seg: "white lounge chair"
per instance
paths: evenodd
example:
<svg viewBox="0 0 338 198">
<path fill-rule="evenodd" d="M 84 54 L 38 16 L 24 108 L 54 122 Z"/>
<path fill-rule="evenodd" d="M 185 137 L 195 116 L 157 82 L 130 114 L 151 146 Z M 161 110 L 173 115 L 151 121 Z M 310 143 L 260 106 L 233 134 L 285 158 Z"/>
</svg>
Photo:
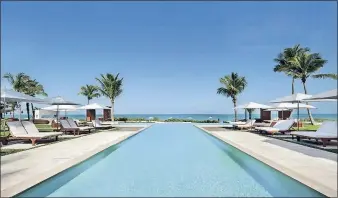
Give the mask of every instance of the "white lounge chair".
<svg viewBox="0 0 338 198">
<path fill-rule="evenodd" d="M 290 130 L 294 123 L 294 120 L 280 120 L 272 127 L 255 127 L 255 129 L 260 131 L 263 132 L 274 134 L 278 132 L 283 133 L 290 131 Z"/>
<path fill-rule="evenodd" d="M 291 132 L 292 140 L 296 135 L 297 141 L 300 141 L 302 137 L 305 138 L 311 139 L 315 139 L 316 141 L 321 140 L 323 144 L 323 147 L 325 147 L 330 140 L 336 140 L 338 139 L 337 134 L 337 122 L 335 121 L 324 121 L 321 126 L 320 126 L 316 132 L 303 131 Z"/>
<path fill-rule="evenodd" d="M 100 121 L 101 125 L 112 125 L 110 126 L 118 125 L 119 122 L 117 121 Z"/>
<path fill-rule="evenodd" d="M 253 128 L 253 124 L 254 124 L 256 120 L 247 120 L 245 124 L 234 124 L 234 128 L 241 129 L 239 130 Z"/>
<path fill-rule="evenodd" d="M 33 123 L 32 123 L 25 121 L 22 123 L 19 121 L 14 121 L 12 122 L 7 122 L 7 127 L 8 125 L 11 134 L 14 138 L 19 139 L 27 139 L 31 140 L 33 146 L 35 146 L 37 140 L 49 137 L 51 137 L 55 136 L 57 141 L 57 137 L 63 133 L 49 133 L 43 134 L 45 133 L 40 133 Z"/>
<path fill-rule="evenodd" d="M 275 125 L 276 122 L 271 121 L 269 122 L 262 122 L 258 123 L 256 122 L 252 125 L 256 128 L 257 127 L 272 127 L 274 123 Z"/>
<path fill-rule="evenodd" d="M 67 120 L 71 128 L 74 128 L 79 130 L 80 132 L 87 131 L 90 133 L 90 130 L 95 128 L 91 127 L 79 127 L 75 122 L 73 119 L 70 118 L 68 119 Z"/>
<path fill-rule="evenodd" d="M 100 121 L 98 120 L 92 120 L 93 125 L 95 129 L 108 129 L 114 127 L 111 125 L 102 125 Z"/>
<path fill-rule="evenodd" d="M 246 124 L 246 122 L 239 121 L 235 122 L 230 121 L 226 121 L 226 123 L 233 125 Z"/>
<path fill-rule="evenodd" d="M 61 127 L 61 131 L 65 132 L 64 133 L 68 132 L 72 132 L 75 136 L 77 132 L 78 136 L 80 131 L 78 127 L 75 128 L 70 126 L 69 122 L 66 120 L 60 120 Z"/>
</svg>

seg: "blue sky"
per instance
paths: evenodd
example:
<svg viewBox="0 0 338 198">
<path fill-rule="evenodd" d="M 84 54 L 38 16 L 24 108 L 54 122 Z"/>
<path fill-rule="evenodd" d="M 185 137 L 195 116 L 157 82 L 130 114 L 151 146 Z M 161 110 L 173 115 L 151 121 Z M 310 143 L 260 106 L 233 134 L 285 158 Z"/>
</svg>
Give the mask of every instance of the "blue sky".
<svg viewBox="0 0 338 198">
<path fill-rule="evenodd" d="M 238 103 L 254 102 L 265 103 L 271 100 L 291 93 L 291 79 L 280 73 L 274 73 L 272 69 L 275 64 L 273 60 L 282 49 L 299 43 L 311 48 L 313 52 L 319 52 L 329 62 L 321 69 L 322 73 L 337 73 L 337 4 L 333 2 L 137 2 L 2 2 L 1 11 L 1 72 L 25 72 L 43 84 L 50 97 L 60 95 L 67 99 L 86 104 L 85 97 L 77 95 L 81 86 L 87 84 L 97 84 L 95 78 L 102 73 L 119 73 L 124 79 L 124 92 L 116 101 L 116 113 L 233 113 L 231 99 L 216 94 L 216 89 L 220 86 L 219 78 L 232 72 L 237 72 L 247 78 L 248 86 L 240 96 Z M 312 94 L 336 88 L 336 81 L 309 79 L 307 84 L 309 93 Z M 337 108 L 336 103 L 314 103 L 318 108 L 314 113 L 335 113 Z M 91 101 L 103 104 L 110 104 L 106 98 L 101 98 Z M 297 80 L 296 91 L 303 92 L 301 84 Z M 2 79 L 2 87 L 6 84 Z"/>
</svg>

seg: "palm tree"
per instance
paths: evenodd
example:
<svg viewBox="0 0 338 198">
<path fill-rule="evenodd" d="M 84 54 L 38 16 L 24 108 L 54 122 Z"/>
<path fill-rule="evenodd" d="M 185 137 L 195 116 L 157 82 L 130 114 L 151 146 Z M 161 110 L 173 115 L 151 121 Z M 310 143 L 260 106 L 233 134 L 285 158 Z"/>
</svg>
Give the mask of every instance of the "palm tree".
<svg viewBox="0 0 338 198">
<path fill-rule="evenodd" d="M 26 83 L 30 78 L 29 76 L 22 72 L 15 75 L 8 73 L 4 74 L 3 78 L 8 80 L 8 81 L 12 86 L 13 90 L 23 93 L 25 91 L 26 87 Z"/>
<path fill-rule="evenodd" d="M 99 91 L 98 87 L 93 85 L 88 85 L 88 84 L 86 85 L 81 87 L 80 90 L 79 95 L 82 95 L 87 97 L 87 101 L 88 105 L 91 99 L 100 97 L 100 95 L 98 91 Z"/>
<path fill-rule="evenodd" d="M 235 121 L 237 121 L 237 112 L 236 108 L 237 104 L 237 97 L 245 88 L 247 84 L 247 82 L 245 78 L 240 76 L 236 73 L 233 72 L 229 75 L 227 75 L 221 78 L 220 77 L 220 82 L 223 86 L 217 89 L 217 94 L 221 94 L 227 97 L 231 97 L 234 105 Z"/>
<path fill-rule="evenodd" d="M 18 92 L 25 93 L 27 90 L 27 83 L 30 79 L 30 77 L 24 73 L 22 72 L 21 72 L 16 75 L 9 73 L 4 74 L 3 78 L 8 80 L 8 81 L 12 86 L 13 89 Z M 29 120 L 29 105 L 27 102 L 26 105 L 28 118 Z M 14 110 L 13 112 L 13 117 L 14 115 Z"/>
<path fill-rule="evenodd" d="M 12 86 L 12 88 L 16 91 L 32 96 L 40 95 L 44 95 L 47 96 L 47 94 L 45 93 L 42 85 L 34 79 L 35 80 L 33 80 L 30 78 L 31 77 L 22 72 L 15 75 L 14 75 L 10 73 L 6 73 L 3 77 L 3 78 L 8 80 L 8 81 Z M 29 103 L 26 103 L 26 108 L 27 112 L 28 120 L 30 120 L 30 114 L 29 107 Z M 32 107 L 33 110 L 33 105 L 31 105 Z M 33 115 L 34 113 L 32 109 Z"/>
<path fill-rule="evenodd" d="M 36 81 L 36 79 L 32 80 L 29 80 L 27 83 L 27 87 L 26 94 L 35 97 L 37 95 L 48 96 L 48 95 L 44 90 L 44 89 L 43 85 Z M 31 104 L 31 108 L 33 116 L 33 122 L 35 118 L 35 110 L 32 102 Z M 28 116 L 28 121 L 29 119 L 29 103 L 26 103 L 27 112 Z"/>
<path fill-rule="evenodd" d="M 291 60 L 292 70 L 298 77 L 301 81 L 303 85 L 305 95 L 306 94 L 307 94 L 306 82 L 309 77 L 318 78 L 331 78 L 336 79 L 338 75 L 334 74 L 313 74 L 316 72 L 321 68 L 324 66 L 327 61 L 327 60 L 322 59 L 321 55 L 318 53 L 310 53 L 304 52 L 295 57 Z M 309 109 L 307 109 L 310 120 L 313 125 L 315 123 L 314 122 L 313 118 Z"/>
<path fill-rule="evenodd" d="M 246 111 L 247 111 L 249 115 L 249 119 L 251 120 L 252 114 L 252 112 L 256 109 L 246 109 Z"/>
<path fill-rule="evenodd" d="M 119 80 L 119 72 L 118 74 L 114 76 L 113 74 L 107 73 L 105 75 L 101 74 L 101 79 L 97 78 L 95 79 L 100 83 L 100 87 L 98 87 L 99 90 L 102 95 L 105 96 L 110 99 L 111 103 L 111 118 L 113 122 L 114 120 L 114 106 L 115 100 L 122 92 L 123 78 L 120 78 Z"/>
<path fill-rule="evenodd" d="M 319 79 L 323 79 L 327 78 L 337 80 L 338 78 L 337 74 L 316 74 L 311 76 L 314 78 Z"/>
<path fill-rule="evenodd" d="M 292 78 L 292 94 L 294 94 L 294 85 L 295 79 L 299 78 L 298 77 L 292 70 L 292 66 L 290 62 L 292 59 L 296 57 L 301 53 L 310 51 L 310 49 L 308 48 L 303 48 L 298 44 L 290 48 L 288 48 L 284 49 L 283 53 L 280 53 L 277 58 L 274 59 L 274 61 L 278 64 L 273 68 L 274 72 L 282 72 L 286 74 L 288 76 Z"/>
</svg>

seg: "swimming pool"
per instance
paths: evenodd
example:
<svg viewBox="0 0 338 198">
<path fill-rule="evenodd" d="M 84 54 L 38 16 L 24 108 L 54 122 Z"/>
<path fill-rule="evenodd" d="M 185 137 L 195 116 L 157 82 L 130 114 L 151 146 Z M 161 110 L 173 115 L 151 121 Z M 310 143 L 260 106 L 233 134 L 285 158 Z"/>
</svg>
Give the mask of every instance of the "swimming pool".
<svg viewBox="0 0 338 198">
<path fill-rule="evenodd" d="M 173 197 L 218 196 L 237 196 L 292 197 L 323 197 L 323 195 L 259 161 L 231 146 L 211 136 L 190 124 L 178 123 L 168 123 L 164 124 L 156 124 L 134 137 L 118 145 L 113 146 L 99 153 L 87 160 L 33 187 L 18 195 L 20 197 L 35 197 L 40 196 L 59 197 L 68 196 L 87 197 L 110 196 L 169 196 Z"/>
</svg>

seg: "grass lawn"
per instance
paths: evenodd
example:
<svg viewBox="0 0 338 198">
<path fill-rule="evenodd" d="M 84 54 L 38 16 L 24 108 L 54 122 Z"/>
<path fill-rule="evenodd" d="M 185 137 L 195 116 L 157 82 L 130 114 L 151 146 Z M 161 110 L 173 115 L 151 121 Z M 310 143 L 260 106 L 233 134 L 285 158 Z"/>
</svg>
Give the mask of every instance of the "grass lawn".
<svg viewBox="0 0 338 198">
<path fill-rule="evenodd" d="M 0 156 L 2 156 L 15 153 L 20 152 L 25 150 L 27 149 L 1 149 L 0 152 Z"/>
<path fill-rule="evenodd" d="M 300 127 L 299 130 L 302 131 L 316 131 L 320 126 L 321 125 L 316 125 L 307 124 L 303 125 L 303 127 Z M 297 130 L 297 127 L 293 127 L 294 130 Z"/>
</svg>

